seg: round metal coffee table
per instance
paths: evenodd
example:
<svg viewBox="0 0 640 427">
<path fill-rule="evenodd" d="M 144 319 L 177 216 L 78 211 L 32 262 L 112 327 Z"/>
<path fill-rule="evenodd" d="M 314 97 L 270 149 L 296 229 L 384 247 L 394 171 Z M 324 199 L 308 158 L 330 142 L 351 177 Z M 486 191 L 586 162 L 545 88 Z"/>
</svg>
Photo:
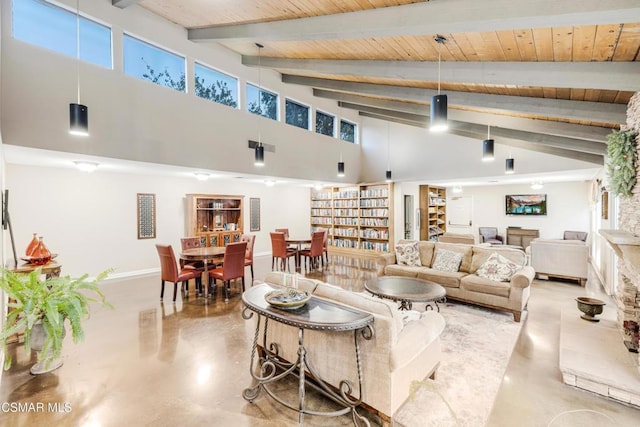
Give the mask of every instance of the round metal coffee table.
<svg viewBox="0 0 640 427">
<path fill-rule="evenodd" d="M 365 289 L 372 294 L 381 298 L 389 299 L 400 302 L 399 310 L 411 310 L 413 302 L 433 302 L 439 312 L 438 302 L 446 302 L 446 292 L 443 286 L 427 280 L 415 278 L 399 276 L 383 276 L 377 278 L 374 283 L 365 283 Z M 426 309 L 433 309 L 432 305 L 427 305 Z"/>
</svg>

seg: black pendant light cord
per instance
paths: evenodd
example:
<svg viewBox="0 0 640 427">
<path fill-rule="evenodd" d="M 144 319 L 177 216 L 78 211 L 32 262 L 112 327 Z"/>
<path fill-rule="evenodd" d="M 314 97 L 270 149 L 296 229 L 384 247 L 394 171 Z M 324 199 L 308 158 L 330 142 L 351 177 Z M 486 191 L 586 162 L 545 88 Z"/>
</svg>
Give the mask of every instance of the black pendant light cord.
<svg viewBox="0 0 640 427">
<path fill-rule="evenodd" d="M 79 8 L 80 0 L 77 0 L 76 5 L 76 40 L 77 60 L 76 64 L 77 72 L 77 103 L 80 104 L 80 23 Z"/>
<path fill-rule="evenodd" d="M 264 46 L 259 43 L 255 43 L 258 48 L 258 110 L 261 116 L 263 115 L 262 111 L 261 94 L 262 96 L 261 75 L 261 50 Z M 261 139 L 261 128 L 259 120 L 258 123 L 258 142 L 259 146 L 262 146 Z"/>
</svg>

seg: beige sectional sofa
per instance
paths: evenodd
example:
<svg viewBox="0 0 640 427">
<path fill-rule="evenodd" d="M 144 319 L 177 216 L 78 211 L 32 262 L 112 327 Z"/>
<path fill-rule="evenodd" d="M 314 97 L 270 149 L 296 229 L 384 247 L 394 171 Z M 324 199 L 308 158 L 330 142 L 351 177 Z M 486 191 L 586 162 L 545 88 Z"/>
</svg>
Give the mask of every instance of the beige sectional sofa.
<svg viewBox="0 0 640 427">
<path fill-rule="evenodd" d="M 479 246 L 464 244 L 456 244 L 426 241 L 418 241 L 418 249 L 422 266 L 397 265 L 395 253 L 381 255 L 384 261 L 378 274 L 390 276 L 405 276 L 421 278 L 437 283 L 445 287 L 447 298 L 469 302 L 483 306 L 511 312 L 516 322 L 520 321 L 522 311 L 525 309 L 530 295 L 530 287 L 535 275 L 534 269 L 526 264 L 526 254 L 521 250 L 497 246 Z M 492 253 L 497 253 L 523 267 L 507 282 L 503 282 L 486 279 L 475 274 Z M 439 248 L 464 254 L 458 270 L 453 272 L 442 271 L 432 268 L 436 253 Z M 409 243 L 410 241 L 402 240 L 398 243 Z"/>
<path fill-rule="evenodd" d="M 444 318 L 438 313 L 431 311 L 423 313 L 420 319 L 404 323 L 395 303 L 370 296 L 364 293 L 355 293 L 327 283 L 298 276 L 298 288 L 309 291 L 315 296 L 347 305 L 374 315 L 374 335 L 371 340 L 359 339 L 363 379 L 362 399 L 364 406 L 378 414 L 384 424 L 388 424 L 394 414 L 410 395 L 412 381 L 421 381 L 428 377 L 434 377 L 441 358 L 440 335 L 445 325 Z M 308 357 L 316 372 L 331 385 L 338 387 L 341 381 L 346 379 L 352 384 L 357 395 L 358 373 L 356 367 L 353 334 L 341 332 L 306 330 L 304 338 Z M 289 361 L 296 361 L 298 346 L 298 329 L 270 320 L 268 324 L 267 343 L 277 343 L 280 356 Z M 272 272 L 267 274 L 264 282 L 276 285 L 283 284 L 283 273 Z"/>
<path fill-rule="evenodd" d="M 536 273 L 539 278 L 557 277 L 578 280 L 581 286 L 585 286 L 588 270 L 589 247 L 585 241 L 578 240 L 550 239 L 536 238 L 531 243 L 527 250 L 530 256 L 530 262 Z"/>
</svg>

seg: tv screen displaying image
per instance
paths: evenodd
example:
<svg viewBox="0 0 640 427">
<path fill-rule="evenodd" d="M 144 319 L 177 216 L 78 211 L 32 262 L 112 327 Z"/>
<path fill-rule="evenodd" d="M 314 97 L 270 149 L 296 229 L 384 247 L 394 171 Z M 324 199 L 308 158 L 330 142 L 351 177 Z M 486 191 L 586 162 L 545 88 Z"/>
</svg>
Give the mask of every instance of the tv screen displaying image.
<svg viewBox="0 0 640 427">
<path fill-rule="evenodd" d="M 530 195 L 505 195 L 506 203 L 506 215 L 547 215 L 547 205 L 546 194 L 534 194 Z"/>
</svg>

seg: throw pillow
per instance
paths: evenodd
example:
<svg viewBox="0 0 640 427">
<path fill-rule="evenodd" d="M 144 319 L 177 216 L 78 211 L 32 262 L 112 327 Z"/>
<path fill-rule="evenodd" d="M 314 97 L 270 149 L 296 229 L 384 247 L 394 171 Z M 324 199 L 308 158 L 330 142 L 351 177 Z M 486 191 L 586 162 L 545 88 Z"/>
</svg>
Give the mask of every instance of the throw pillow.
<svg viewBox="0 0 640 427">
<path fill-rule="evenodd" d="M 421 266 L 420 256 L 418 248 L 418 243 L 416 240 L 415 242 L 403 243 L 398 243 L 395 248 L 396 252 L 397 265 L 417 266 Z"/>
<path fill-rule="evenodd" d="M 438 248 L 436 251 L 436 256 L 432 268 L 440 271 L 457 272 L 461 263 L 463 257 L 463 253 Z"/>
<path fill-rule="evenodd" d="M 489 256 L 489 257 L 478 269 L 476 273 L 478 276 L 483 278 L 496 281 L 507 282 L 511 280 L 512 276 L 520 270 L 522 266 L 514 262 L 495 252 Z"/>
</svg>

